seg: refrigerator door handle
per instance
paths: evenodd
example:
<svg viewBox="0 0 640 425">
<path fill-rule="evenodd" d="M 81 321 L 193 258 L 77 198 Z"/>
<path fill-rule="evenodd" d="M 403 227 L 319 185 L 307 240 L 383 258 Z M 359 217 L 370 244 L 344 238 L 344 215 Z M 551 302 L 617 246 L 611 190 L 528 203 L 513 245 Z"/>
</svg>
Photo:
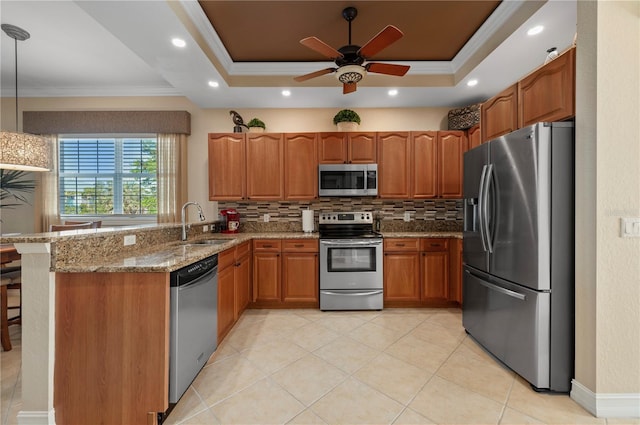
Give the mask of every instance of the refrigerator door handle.
<svg viewBox="0 0 640 425">
<path fill-rule="evenodd" d="M 482 169 L 480 180 L 478 195 L 478 219 L 479 223 L 481 240 L 484 252 L 488 249 L 484 224 L 483 212 L 485 208 L 486 199 L 483 195 L 485 191 L 485 184 L 487 169 L 487 165 L 484 165 Z"/>
<path fill-rule="evenodd" d="M 489 203 L 488 197 L 491 184 L 493 176 L 493 164 L 489 164 L 487 167 L 487 171 L 485 175 L 485 181 L 482 187 L 483 191 L 481 195 L 483 202 L 481 209 L 481 220 L 483 224 L 485 236 L 484 237 L 486 241 L 486 249 L 489 253 L 493 253 L 493 244 L 491 240 L 491 234 L 489 226 L 490 224 L 489 215 L 489 211 L 488 207 Z"/>
<path fill-rule="evenodd" d="M 526 295 L 517 292 L 495 285 L 489 283 L 483 280 L 483 277 L 477 275 L 473 273 L 466 269 L 465 272 L 477 278 L 477 282 L 489 289 L 520 300 L 525 301 L 526 299 Z"/>
</svg>

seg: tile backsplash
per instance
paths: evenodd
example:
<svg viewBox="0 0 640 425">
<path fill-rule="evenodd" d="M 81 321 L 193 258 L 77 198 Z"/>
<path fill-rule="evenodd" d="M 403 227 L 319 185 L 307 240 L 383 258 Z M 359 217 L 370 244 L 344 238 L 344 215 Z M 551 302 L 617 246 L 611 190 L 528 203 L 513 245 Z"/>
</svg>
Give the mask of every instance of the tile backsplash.
<svg viewBox="0 0 640 425">
<path fill-rule="evenodd" d="M 317 231 L 318 216 L 320 212 L 346 211 L 372 211 L 381 219 L 381 231 L 461 231 L 462 227 L 463 214 L 462 209 L 463 201 L 458 199 L 402 200 L 385 200 L 374 198 L 350 198 L 335 197 L 309 201 L 237 202 L 219 202 L 219 209 L 234 208 L 240 213 L 241 231 L 302 231 L 301 218 L 302 210 L 308 208 L 315 211 L 315 227 Z M 411 221 L 405 223 L 404 218 L 406 210 L 410 215 Z M 269 222 L 264 221 L 265 214 L 269 214 Z"/>
</svg>

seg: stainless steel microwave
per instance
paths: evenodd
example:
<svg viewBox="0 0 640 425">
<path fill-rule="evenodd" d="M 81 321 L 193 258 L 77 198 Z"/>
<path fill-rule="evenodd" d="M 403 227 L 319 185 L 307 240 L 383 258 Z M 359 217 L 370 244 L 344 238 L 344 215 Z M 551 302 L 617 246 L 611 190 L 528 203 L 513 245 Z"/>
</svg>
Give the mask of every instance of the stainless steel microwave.
<svg viewBox="0 0 640 425">
<path fill-rule="evenodd" d="M 344 196 L 377 196 L 378 192 L 378 179 L 377 164 L 320 164 L 318 173 L 319 181 L 319 196 L 331 197 Z"/>
</svg>

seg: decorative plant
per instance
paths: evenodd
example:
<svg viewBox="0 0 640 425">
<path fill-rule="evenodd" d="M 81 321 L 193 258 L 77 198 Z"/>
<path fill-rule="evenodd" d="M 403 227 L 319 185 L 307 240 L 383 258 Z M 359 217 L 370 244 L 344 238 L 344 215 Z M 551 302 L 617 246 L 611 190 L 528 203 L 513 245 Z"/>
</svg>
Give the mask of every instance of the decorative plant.
<svg viewBox="0 0 640 425">
<path fill-rule="evenodd" d="M 249 127 L 260 127 L 264 129 L 266 129 L 266 126 L 264 122 L 257 118 L 254 118 L 250 120 L 247 125 Z"/>
<path fill-rule="evenodd" d="M 333 124 L 337 124 L 340 122 L 355 122 L 360 124 L 361 120 L 359 116 L 355 111 L 347 109 L 343 109 L 336 114 L 333 119 Z"/>
<path fill-rule="evenodd" d="M 0 169 L 0 207 L 5 208 L 12 208 L 21 205 L 22 203 L 27 204 L 29 203 L 25 195 L 34 192 L 36 183 L 35 180 L 27 179 L 23 178 L 29 174 L 25 171 Z"/>
</svg>

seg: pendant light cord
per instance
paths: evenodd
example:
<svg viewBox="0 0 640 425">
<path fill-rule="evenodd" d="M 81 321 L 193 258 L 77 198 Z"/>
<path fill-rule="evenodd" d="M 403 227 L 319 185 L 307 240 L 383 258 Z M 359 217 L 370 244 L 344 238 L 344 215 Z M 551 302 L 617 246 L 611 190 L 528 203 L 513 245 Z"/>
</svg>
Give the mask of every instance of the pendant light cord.
<svg viewBox="0 0 640 425">
<path fill-rule="evenodd" d="M 15 68 L 15 122 L 16 120 L 15 131 L 17 132 L 19 131 L 18 122 L 19 124 L 18 113 L 18 109 L 19 111 L 18 104 L 18 68 L 17 45 L 17 38 L 14 38 L 14 46 Z"/>
</svg>

